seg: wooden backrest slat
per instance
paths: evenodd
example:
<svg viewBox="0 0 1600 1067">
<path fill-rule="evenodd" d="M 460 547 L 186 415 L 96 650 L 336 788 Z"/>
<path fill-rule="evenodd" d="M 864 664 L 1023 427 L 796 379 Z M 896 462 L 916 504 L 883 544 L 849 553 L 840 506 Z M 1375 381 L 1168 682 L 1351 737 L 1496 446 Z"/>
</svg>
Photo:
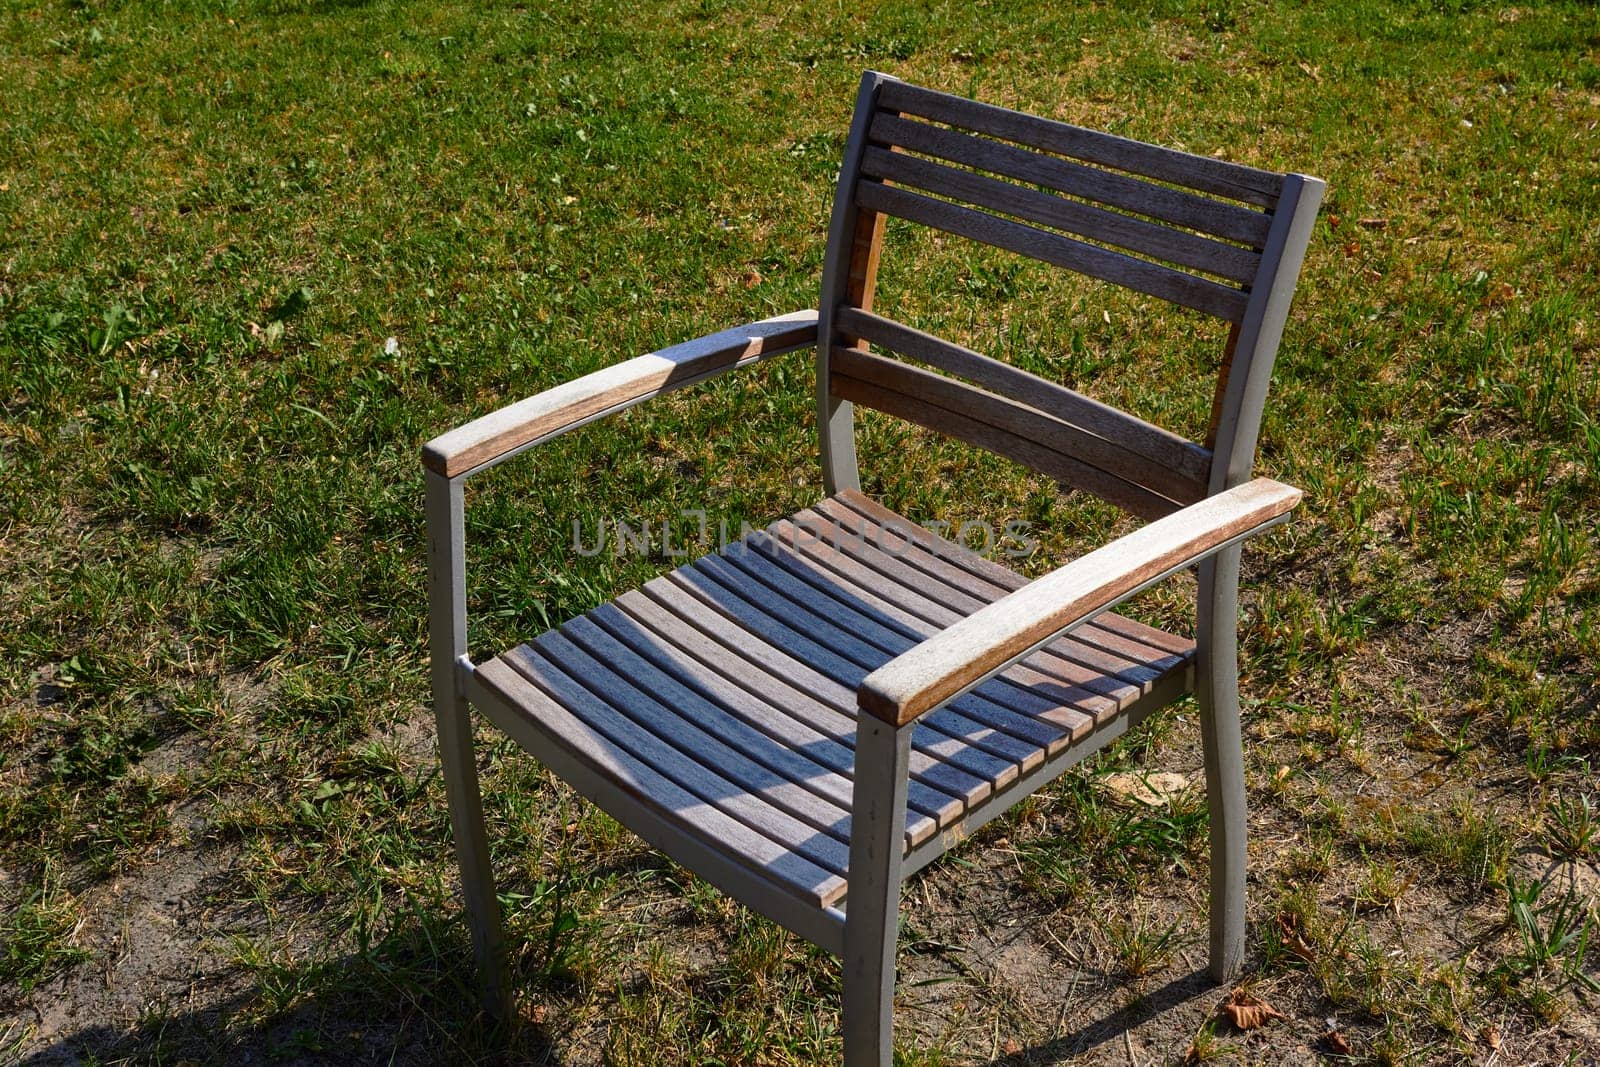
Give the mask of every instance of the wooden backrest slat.
<svg viewBox="0 0 1600 1067">
<path fill-rule="evenodd" d="M 866 180 L 857 183 L 856 202 L 861 207 L 913 221 L 1125 286 L 1232 322 L 1240 320 L 1248 297 L 1240 290 L 1119 252 L 924 195 Z"/>
<path fill-rule="evenodd" d="M 1073 200 L 937 163 L 901 152 L 869 146 L 862 157 L 862 171 L 865 176 L 885 180 L 1069 232 L 1080 236 L 1247 284 L 1255 278 L 1261 257 L 1253 251 Z"/>
<path fill-rule="evenodd" d="M 1284 185 L 1281 174 L 1148 144 L 894 81 L 885 83 L 880 96 L 880 108 L 948 124 L 1047 151 L 1270 208 L 1275 205 Z"/>
<path fill-rule="evenodd" d="M 1146 487 L 1123 479 L 1037 438 L 1045 434 L 1024 434 L 1016 428 L 1030 418 L 1041 418 L 1038 413 L 982 391 L 889 359 L 847 349 L 838 352 L 831 368 L 830 389 L 837 396 L 916 423 L 1026 465 L 1070 487 L 1084 490 L 1149 520 L 1177 511 L 1181 504 Z M 973 404 L 974 393 L 989 400 L 980 406 Z"/>
<path fill-rule="evenodd" d="M 1184 502 L 1201 499 L 1210 475 L 1212 453 L 1185 438 L 1021 369 L 873 313 L 842 307 L 837 310 L 837 326 L 842 333 L 911 358 L 1002 395 L 1093 436 L 1083 458 Z"/>
<path fill-rule="evenodd" d="M 1099 203 L 1258 248 L 1265 242 L 1272 216 L 1262 212 L 1180 190 L 965 133 L 879 112 L 869 126 L 869 137 L 875 143 L 978 168 Z"/>
<path fill-rule="evenodd" d="M 837 184 L 818 322 L 818 415 L 825 483 L 830 493 L 859 488 L 852 405 L 867 404 L 1009 457 L 1150 519 L 1249 479 L 1270 374 L 1324 185 L 1306 174 L 1282 174 L 1147 144 L 902 83 L 880 72 L 864 73 Z M 1045 379 L 873 313 L 873 284 L 887 215 L 1076 272 L 1213 316 L 1231 325 L 1213 396 L 1210 427 L 1201 445 Z"/>
</svg>

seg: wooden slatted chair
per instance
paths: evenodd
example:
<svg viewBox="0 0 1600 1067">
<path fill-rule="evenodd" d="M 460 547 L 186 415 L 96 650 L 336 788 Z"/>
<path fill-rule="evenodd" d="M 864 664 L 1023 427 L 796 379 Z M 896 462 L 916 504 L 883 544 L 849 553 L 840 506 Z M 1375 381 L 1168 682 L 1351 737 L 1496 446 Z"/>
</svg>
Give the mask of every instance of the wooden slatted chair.
<svg viewBox="0 0 1600 1067">
<path fill-rule="evenodd" d="M 1236 619 L 1241 541 L 1287 518 L 1299 491 L 1251 474 L 1269 376 L 1324 183 L 1186 154 L 958 98 L 869 72 L 863 79 L 834 203 L 819 311 L 783 315 L 623 362 L 482 417 L 425 445 L 432 667 L 439 740 L 468 915 L 492 1010 L 507 1010 L 507 981 L 468 718 L 469 704 L 640 837 L 731 895 L 844 960 L 844 1061 L 852 1066 L 890 1063 L 897 903 L 904 878 L 1158 708 L 1194 691 L 1201 715 L 1211 840 L 1210 973 L 1223 981 L 1240 966 L 1245 941 L 1245 805 L 1237 683 Z M 816 348 L 824 500 L 740 543 L 687 565 L 500 656 L 476 664 L 467 656 L 462 486 L 466 478 L 552 437 L 665 392 L 797 348 Z M 1195 443 L 1033 375 L 873 313 L 872 300 L 885 217 L 893 215 L 1162 298 L 1231 323 L 1206 443 Z M 851 405 L 865 404 L 1007 456 L 1152 521 L 1032 582 L 903 518 L 859 492 Z M 1161 579 L 1198 564 L 1196 640 L 1175 637 L 1107 610 Z"/>
</svg>

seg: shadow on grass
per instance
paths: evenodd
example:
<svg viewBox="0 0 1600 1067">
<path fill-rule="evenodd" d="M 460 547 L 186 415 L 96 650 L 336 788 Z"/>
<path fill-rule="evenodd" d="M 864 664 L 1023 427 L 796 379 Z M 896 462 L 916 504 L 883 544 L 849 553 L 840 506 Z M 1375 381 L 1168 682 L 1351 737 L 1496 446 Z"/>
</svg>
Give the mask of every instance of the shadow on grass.
<svg viewBox="0 0 1600 1067">
<path fill-rule="evenodd" d="M 1097 1019 L 1073 1033 L 1063 1035 L 1037 1046 L 992 1061 L 987 1067 L 1038 1067 L 1070 1061 L 1152 1019 L 1220 988 L 1202 968 L 1187 975 L 1176 978 L 1108 1016 Z"/>
<path fill-rule="evenodd" d="M 20 1061 L 25 1067 L 56 1067 L 97 1063 L 358 1064 L 526 1064 L 535 1067 L 561 1067 L 547 1029 L 529 1022 L 498 1024 L 477 1011 L 476 970 L 466 943 L 432 941 L 434 931 L 410 929 L 365 952 L 316 963 L 291 974 L 262 972 L 241 992 L 188 1013 L 147 1009 L 132 1027 L 109 1023 L 87 1026 L 62 1035 Z M 283 1010 L 270 1010 L 272 1001 L 293 997 Z"/>
</svg>

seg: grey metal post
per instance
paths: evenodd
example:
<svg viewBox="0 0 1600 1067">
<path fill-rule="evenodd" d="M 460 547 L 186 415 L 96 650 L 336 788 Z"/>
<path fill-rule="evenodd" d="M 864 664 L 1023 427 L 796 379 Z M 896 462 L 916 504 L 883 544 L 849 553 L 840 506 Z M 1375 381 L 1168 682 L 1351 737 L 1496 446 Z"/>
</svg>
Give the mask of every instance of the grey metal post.
<svg viewBox="0 0 1600 1067">
<path fill-rule="evenodd" d="M 1243 963 L 1246 935 L 1247 803 L 1245 791 L 1237 663 L 1237 608 L 1241 548 L 1233 546 L 1200 564 L 1197 622 L 1197 674 L 1196 697 L 1199 704 L 1209 821 L 1210 860 L 1210 975 L 1218 982 L 1230 980 Z"/>
<path fill-rule="evenodd" d="M 501 920 L 487 846 L 468 705 L 460 681 L 460 670 L 467 657 L 463 480 L 425 471 L 425 511 L 428 534 L 428 569 L 431 676 L 439 749 L 466 909 L 487 1012 L 499 1018 L 508 1018 L 511 1010 Z"/>
<path fill-rule="evenodd" d="M 898 729 L 862 712 L 858 723 L 843 961 L 843 1030 L 845 1067 L 891 1067 L 893 1046 L 893 1003 L 898 916 L 903 864 L 902 840 L 907 800 L 911 725 Z"/>
<path fill-rule="evenodd" d="M 1247 818 L 1238 681 L 1238 596 L 1241 548 L 1234 546 L 1200 565 L 1197 604 L 1196 696 L 1200 712 L 1210 831 L 1210 975 L 1219 982 L 1231 979 L 1243 964 L 1246 940 Z M 1252 475 L 1265 401 L 1279 344 L 1325 185 L 1320 179 L 1291 173 L 1286 178 L 1263 249 L 1260 271 L 1235 338 L 1233 362 L 1224 383 L 1209 490 L 1212 495 L 1245 483 Z"/>
<path fill-rule="evenodd" d="M 853 405 L 832 395 L 829 386 L 829 359 L 835 342 L 834 321 L 837 305 L 848 296 L 855 247 L 854 240 L 859 214 L 854 196 L 867 129 L 873 114 L 878 87 L 890 77 L 868 70 L 861 79 L 850 134 L 840 169 L 822 275 L 817 346 L 817 388 L 819 444 L 826 492 L 830 495 L 849 489 L 860 489 L 854 434 Z"/>
</svg>

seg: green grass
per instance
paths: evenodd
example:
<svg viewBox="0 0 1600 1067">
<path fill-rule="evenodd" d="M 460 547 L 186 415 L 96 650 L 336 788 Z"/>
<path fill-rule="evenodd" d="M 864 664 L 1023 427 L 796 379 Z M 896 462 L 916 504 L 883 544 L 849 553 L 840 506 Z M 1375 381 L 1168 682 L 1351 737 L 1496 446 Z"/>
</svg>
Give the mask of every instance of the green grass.
<svg viewBox="0 0 1600 1067">
<path fill-rule="evenodd" d="M 1027 2 L 810 7 L 697 0 L 653 6 L 300 0 L 52 0 L 0 6 L 0 1008 L 0 1043 L 81 1041 L 101 1061 L 282 1056 L 825 1063 L 838 1055 L 834 966 L 656 858 L 507 744 L 489 737 L 485 782 L 525 1024 L 496 1030 L 478 1019 L 425 700 L 420 443 L 446 427 L 579 373 L 722 326 L 814 304 L 834 172 L 861 68 L 1191 150 L 1326 177 L 1329 187 L 1269 401 L 1261 468 L 1310 492 L 1294 524 L 1253 547 L 1244 634 L 1253 828 L 1254 978 L 1296 1022 L 1241 1036 L 1189 1017 L 1141 1023 L 1141 1039 L 1176 1060 L 1190 1041 L 1264 1057 L 1273 1040 L 1317 1042 L 1327 1013 L 1373 1062 L 1432 1062 L 1483 1054 L 1486 1026 L 1504 1036 L 1508 1057 L 1559 1059 L 1594 1036 L 1595 904 L 1567 882 L 1595 869 L 1600 665 L 1600 17 L 1592 5 L 1144 3 L 1087 7 Z M 1204 916 L 1204 803 L 1127 812 L 1095 784 L 1103 769 L 1197 765 L 1192 709 L 1177 709 L 979 838 L 972 866 L 1013 872 L 1001 886 L 960 865 L 923 879 L 947 904 L 927 918 L 931 980 L 906 995 L 907 1063 L 984 1061 L 1004 1030 L 1048 1045 L 1062 993 L 1046 983 L 1013 995 L 965 957 L 974 906 L 1021 912 L 1091 973 L 1090 1018 L 1176 973 Z M 474 649 L 490 652 L 578 612 L 664 568 L 665 559 L 576 558 L 572 522 L 668 519 L 687 507 L 758 525 L 816 500 L 810 368 L 796 355 L 589 428 L 475 483 L 468 497 Z M 1189 434 L 1203 434 L 1217 333 L 1193 317 L 893 225 L 879 300 L 906 316 Z M 869 490 L 917 518 L 1026 519 L 1042 541 L 1033 572 L 1127 525 L 1115 511 L 888 419 L 864 420 Z M 166 952 L 221 961 L 199 991 L 155 977 L 113 1002 L 101 976 L 156 948 L 118 943 L 119 907 L 190 869 L 205 919 L 171 934 Z M 109 1013 L 35 1034 L 37 999 L 76 999 Z M 1142 600 L 1148 618 L 1183 627 L 1186 587 Z M 1054 922 L 1057 908 L 1107 917 L 1109 936 Z M 1001 896 L 953 904 L 959 874 Z M 1130 893 L 1162 905 L 1119 911 Z"/>
</svg>

